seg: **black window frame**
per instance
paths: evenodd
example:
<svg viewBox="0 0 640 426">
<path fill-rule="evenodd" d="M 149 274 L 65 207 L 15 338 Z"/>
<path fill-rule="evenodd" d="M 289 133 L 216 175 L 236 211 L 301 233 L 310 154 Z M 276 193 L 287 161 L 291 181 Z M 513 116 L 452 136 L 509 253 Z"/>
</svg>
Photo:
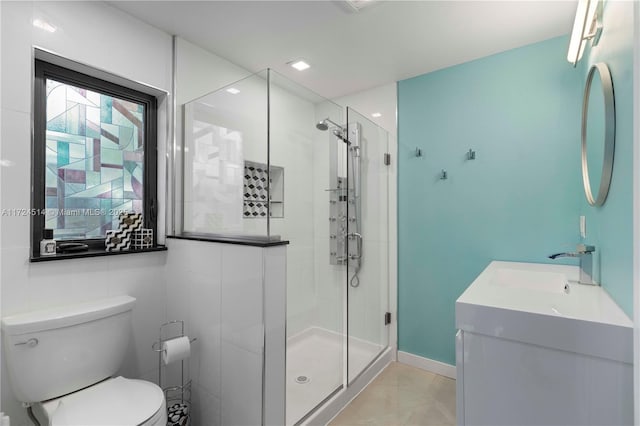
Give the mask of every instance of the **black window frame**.
<svg viewBox="0 0 640 426">
<path fill-rule="evenodd" d="M 31 202 L 31 254 L 34 259 L 40 257 L 40 245 L 45 227 L 45 215 L 41 214 L 46 208 L 46 80 L 49 78 L 57 81 L 145 105 L 144 128 L 143 204 L 143 227 L 153 229 L 153 246 L 157 247 L 157 171 L 158 143 L 157 138 L 158 100 L 155 96 L 41 60 L 35 58 L 34 94 L 33 107 L 34 121 L 32 144 L 32 160 L 31 175 L 32 179 Z M 86 244 L 92 249 L 105 249 L 105 237 L 100 238 L 64 240 L 64 242 L 78 242 Z"/>
</svg>

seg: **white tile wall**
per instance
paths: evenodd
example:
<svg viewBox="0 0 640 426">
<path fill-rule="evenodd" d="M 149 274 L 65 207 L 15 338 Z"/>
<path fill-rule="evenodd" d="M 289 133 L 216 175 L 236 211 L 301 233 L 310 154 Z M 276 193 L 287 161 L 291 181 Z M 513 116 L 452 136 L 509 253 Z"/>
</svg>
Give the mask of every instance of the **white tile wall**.
<svg viewBox="0 0 640 426">
<path fill-rule="evenodd" d="M 171 88 L 171 40 L 170 36 L 101 2 L 0 2 L 1 108 L 0 158 L 13 166 L 0 168 L 1 208 L 30 208 L 32 48 L 37 46 L 100 69 L 165 90 Z M 154 378 L 157 360 L 150 347 L 158 327 L 166 318 L 166 289 L 164 273 L 167 253 L 155 253 L 37 263 L 28 263 L 30 239 L 28 217 L 4 216 L 0 225 L 0 294 L 2 315 L 50 306 L 128 293 L 138 299 L 132 320 L 134 341 L 120 373 L 131 377 Z M 24 409 L 15 400 L 7 383 L 6 365 L 2 364 L 2 410 L 11 416 L 12 424 L 23 425 L 30 424 Z M 52 34 L 33 27 L 32 22 L 36 18 L 45 19 L 59 29 Z M 164 175 L 159 175 L 159 194 L 164 193 Z M 167 140 L 161 124 L 159 146 Z"/>
<path fill-rule="evenodd" d="M 30 20 L 25 24 L 32 28 L 33 44 L 50 50 L 60 55 L 141 83 L 169 91 L 171 86 L 171 67 L 172 59 L 170 35 L 135 18 L 103 2 L 84 1 L 80 2 L 52 1 L 34 2 L 32 19 L 44 18 L 59 29 L 53 34 L 32 27 Z"/>
<path fill-rule="evenodd" d="M 168 320 L 184 320 L 187 334 L 192 338 L 197 338 L 192 347 L 191 357 L 187 363 L 186 375 L 193 380 L 193 392 L 192 397 L 194 424 L 203 424 L 220 425 L 220 366 L 221 362 L 220 301 L 220 289 L 222 262 L 222 245 L 195 241 L 168 239 L 169 256 L 166 269 L 167 289 L 167 310 Z M 179 372 L 176 366 L 169 366 L 168 384 L 179 384 Z"/>
<path fill-rule="evenodd" d="M 223 248 L 222 255 L 221 324 L 223 345 L 227 343 L 257 354 L 262 354 L 264 340 L 263 335 L 263 262 L 262 255 L 263 249 L 255 247 L 236 245 L 228 245 Z"/>
<path fill-rule="evenodd" d="M 212 394 L 207 392 L 206 389 L 196 384 L 194 387 L 192 397 L 192 425 L 203 425 L 218 426 L 222 425 L 221 420 L 221 404 L 220 399 Z"/>
<path fill-rule="evenodd" d="M 30 145 L 31 120 L 28 112 L 11 110 L 3 108 L 0 113 L 2 114 L 1 155 L 2 160 L 11 164 L 0 168 L 2 175 L 2 185 L 0 189 L 2 198 L 2 208 L 7 209 L 18 209 L 30 207 L 30 168 L 31 164 Z M 3 248 L 29 247 L 30 239 L 30 219 L 26 216 L 3 216 L 2 221 L 2 239 L 0 243 Z"/>
<path fill-rule="evenodd" d="M 115 256 L 108 259 L 109 269 L 107 273 L 117 278 L 110 281 L 108 285 L 108 292 L 109 296 L 124 294 L 131 295 L 137 299 L 135 308 L 133 312 L 133 344 L 129 347 L 135 351 L 133 359 L 135 363 L 126 363 L 120 373 L 128 377 L 134 377 L 156 371 L 158 358 L 156 353 L 151 350 L 153 342 L 157 340 L 157 334 L 159 326 L 166 321 L 166 283 L 164 275 L 165 266 L 169 253 L 164 251 L 159 253 L 147 253 L 128 256 Z"/>
<path fill-rule="evenodd" d="M 31 27 L 30 27 L 33 14 L 33 7 L 32 2 L 27 1 L 23 2 L 3 2 L 2 7 L 1 37 L 2 73 L 1 77 L 2 85 L 2 99 L 0 106 L 4 109 L 29 113 L 31 108 L 31 67 L 30 54 L 32 42 Z"/>
<path fill-rule="evenodd" d="M 262 384 L 264 339 L 263 322 L 263 249 L 238 245 L 228 245 L 223 248 L 222 259 L 221 318 L 222 335 L 220 344 L 222 353 L 221 362 L 221 383 L 220 394 L 222 409 L 221 414 L 222 424 L 256 424 L 261 422 L 262 414 Z"/>
<path fill-rule="evenodd" d="M 222 363 L 223 367 L 221 378 L 222 385 L 221 408 L 221 425 L 254 425 L 261 424 L 262 412 L 262 355 L 242 348 L 232 344 L 222 344 Z"/>
<path fill-rule="evenodd" d="M 286 388 L 286 333 L 287 311 L 286 307 L 287 259 L 287 245 L 264 250 L 264 267 L 265 271 L 264 278 L 265 300 L 264 306 L 265 314 L 265 353 L 264 420 L 263 424 L 277 426 L 285 424 Z"/>
<path fill-rule="evenodd" d="M 166 268 L 168 311 L 168 318 L 186 320 L 189 335 L 198 339 L 193 345 L 189 369 L 193 384 L 194 421 L 204 425 L 235 424 L 259 424 L 262 418 L 263 326 L 263 285 L 269 285 L 269 304 L 282 304 L 274 309 L 281 314 L 272 318 L 272 338 L 281 340 L 280 349 L 284 351 L 284 299 L 286 258 L 284 247 L 266 248 L 173 239 L 168 239 L 169 256 Z M 278 380 L 284 380 L 284 369 L 281 365 L 280 374 L 273 370 L 273 395 L 277 396 Z M 284 401 L 284 386 L 279 400 L 275 399 L 271 403 L 277 406 Z M 275 362 L 284 360 L 284 353 L 276 354 L 273 348 Z"/>
</svg>

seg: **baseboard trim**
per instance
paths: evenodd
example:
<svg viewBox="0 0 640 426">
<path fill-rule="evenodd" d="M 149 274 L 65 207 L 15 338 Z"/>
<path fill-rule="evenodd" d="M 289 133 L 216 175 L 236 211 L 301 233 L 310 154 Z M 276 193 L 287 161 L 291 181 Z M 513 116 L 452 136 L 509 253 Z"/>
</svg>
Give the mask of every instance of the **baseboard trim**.
<svg viewBox="0 0 640 426">
<path fill-rule="evenodd" d="M 398 362 L 405 364 L 431 372 L 440 375 L 454 379 L 456 378 L 456 368 L 455 366 L 438 361 L 401 351 L 397 351 L 397 356 Z"/>
</svg>

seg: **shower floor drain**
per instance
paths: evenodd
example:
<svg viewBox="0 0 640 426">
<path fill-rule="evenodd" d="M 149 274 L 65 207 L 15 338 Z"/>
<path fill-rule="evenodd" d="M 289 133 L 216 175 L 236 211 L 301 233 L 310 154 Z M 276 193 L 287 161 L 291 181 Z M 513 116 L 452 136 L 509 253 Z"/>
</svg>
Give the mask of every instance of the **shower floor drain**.
<svg viewBox="0 0 640 426">
<path fill-rule="evenodd" d="M 299 384 L 305 384 L 309 383 L 311 379 L 307 376 L 301 375 L 297 377 L 296 377 L 295 381 Z"/>
</svg>

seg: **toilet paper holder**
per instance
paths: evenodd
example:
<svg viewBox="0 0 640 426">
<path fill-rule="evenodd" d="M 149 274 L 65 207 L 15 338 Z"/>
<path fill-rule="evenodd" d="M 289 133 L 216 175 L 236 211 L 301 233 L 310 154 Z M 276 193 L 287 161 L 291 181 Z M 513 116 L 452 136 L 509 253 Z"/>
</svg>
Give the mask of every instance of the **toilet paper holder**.
<svg viewBox="0 0 640 426">
<path fill-rule="evenodd" d="M 185 337 L 183 336 L 175 336 L 173 337 L 168 339 L 160 340 L 162 341 L 157 341 L 153 343 L 153 351 L 158 352 L 162 353 L 166 350 L 162 348 L 163 344 L 167 341 L 175 339 L 181 337 Z M 190 338 L 188 343 L 192 343 L 198 340 L 196 339 L 198 338 Z"/>
<path fill-rule="evenodd" d="M 163 354 L 165 351 L 163 348 L 165 342 L 175 339 L 185 337 L 185 322 L 181 320 L 174 320 L 162 324 L 159 329 L 159 339 L 152 344 L 152 350 L 158 353 L 158 384 L 163 390 L 167 402 L 168 420 L 167 426 L 176 425 L 190 425 L 191 399 L 191 379 L 185 380 L 185 361 L 183 358 L 180 362 L 181 377 L 179 385 L 173 386 L 163 386 L 162 380 Z M 197 338 L 189 338 L 190 345 L 197 340 Z M 173 331 L 173 334 L 168 335 L 169 331 Z"/>
</svg>

